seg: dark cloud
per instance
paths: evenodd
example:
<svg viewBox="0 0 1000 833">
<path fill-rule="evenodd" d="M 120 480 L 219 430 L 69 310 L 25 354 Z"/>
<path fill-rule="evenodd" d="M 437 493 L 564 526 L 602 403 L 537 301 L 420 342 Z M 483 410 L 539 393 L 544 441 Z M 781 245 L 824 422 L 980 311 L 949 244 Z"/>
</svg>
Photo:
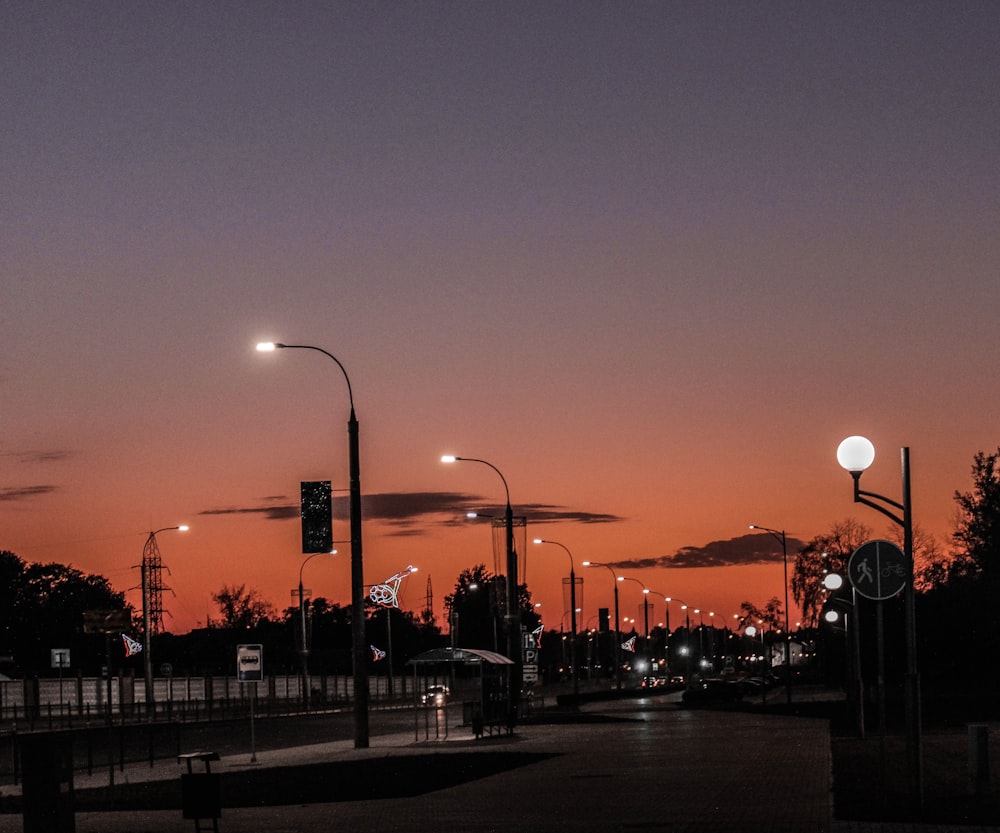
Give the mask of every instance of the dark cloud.
<svg viewBox="0 0 1000 833">
<path fill-rule="evenodd" d="M 256 507 L 222 508 L 203 510 L 197 514 L 204 516 L 231 515 L 260 515 L 269 520 L 287 520 L 299 517 L 300 511 L 298 504 L 291 504 L 279 505 L 274 504 Z"/>
<path fill-rule="evenodd" d="M 684 547 L 672 554 L 636 559 L 630 559 L 608 562 L 611 566 L 634 569 L 658 567 L 718 567 L 741 566 L 778 562 L 782 560 L 783 555 L 780 542 L 767 533 L 752 533 L 726 540 L 714 541 L 700 547 L 692 546 Z M 787 537 L 786 542 L 788 554 L 794 554 L 805 546 L 799 538 Z"/>
<path fill-rule="evenodd" d="M 58 462 L 69 458 L 73 456 L 72 452 L 64 450 L 33 450 L 35 451 L 15 452 L 3 452 L 0 456 L 9 457 L 20 463 L 41 463 Z"/>
<path fill-rule="evenodd" d="M 11 502 L 28 499 L 52 493 L 56 491 L 58 487 L 51 485 L 33 485 L 35 486 L 14 487 L 0 488 L 0 501 L 7 501 Z"/>
<path fill-rule="evenodd" d="M 389 525 L 394 535 L 419 535 L 422 530 L 421 522 L 428 517 L 444 518 L 443 524 L 464 524 L 467 513 L 475 511 L 487 515 L 502 517 L 506 507 L 484 506 L 482 496 L 458 492 L 398 492 L 362 495 L 362 513 L 365 520 L 379 520 Z M 611 523 L 621 521 L 620 516 L 569 509 L 543 504 L 532 504 L 516 508 L 517 516 L 526 516 L 530 523 L 549 523 L 567 521 L 583 523 Z M 298 500 L 285 496 L 270 496 L 261 500 L 261 505 L 249 507 L 216 508 L 202 511 L 200 515 L 259 515 L 271 520 L 286 520 L 298 518 L 300 511 Z M 349 517 L 349 497 L 339 493 L 333 497 L 333 515 L 336 523 Z"/>
<path fill-rule="evenodd" d="M 564 507 L 540 504 L 530 504 L 522 508 L 530 523 L 572 522 L 591 524 L 616 523 L 625 520 L 623 517 L 611 514 L 590 512 L 579 510 L 568 509 Z"/>
</svg>

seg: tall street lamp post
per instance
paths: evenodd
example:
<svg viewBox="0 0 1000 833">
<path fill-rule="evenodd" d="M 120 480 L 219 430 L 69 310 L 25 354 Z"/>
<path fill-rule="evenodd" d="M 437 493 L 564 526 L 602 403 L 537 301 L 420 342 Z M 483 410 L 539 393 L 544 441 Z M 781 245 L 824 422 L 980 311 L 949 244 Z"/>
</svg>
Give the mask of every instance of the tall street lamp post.
<svg viewBox="0 0 1000 833">
<path fill-rule="evenodd" d="M 843 614 L 833 608 L 827 611 L 826 620 L 832 624 L 842 617 L 844 621 L 843 627 L 849 656 L 849 699 L 854 707 L 857 732 L 860 739 L 865 739 L 864 690 L 860 658 L 860 628 L 857 613 L 857 598 L 856 589 L 851 585 L 851 601 L 835 597 L 830 597 L 830 603 L 842 605 L 845 609 Z M 822 582 L 824 589 L 829 592 L 839 591 L 843 587 L 844 577 L 838 573 L 827 573 Z"/>
<path fill-rule="evenodd" d="M 665 597 L 668 603 L 672 601 L 677 602 L 681 605 L 681 610 L 685 611 L 685 635 L 687 655 L 687 683 L 690 684 L 691 680 L 690 634 L 690 617 L 688 604 L 683 600 L 676 597 Z"/>
<path fill-rule="evenodd" d="M 635 578 L 622 576 L 617 578 L 617 581 L 621 582 L 626 580 L 638 583 L 642 589 L 643 595 L 644 625 L 644 649 L 648 652 L 649 624 L 649 616 L 648 611 L 649 607 L 648 598 L 649 591 L 641 581 Z"/>
<path fill-rule="evenodd" d="M 336 554 L 336 549 L 328 553 L 314 553 L 305 558 L 300 565 L 298 587 L 298 602 L 301 630 L 301 648 L 300 652 L 302 673 L 302 692 L 304 708 L 309 711 L 309 695 L 310 691 L 308 667 L 308 657 L 309 651 L 308 646 L 306 620 L 306 614 L 304 603 L 303 569 L 310 560 L 318 556 Z"/>
<path fill-rule="evenodd" d="M 665 616 L 663 625 L 664 629 L 664 658 L 669 668 L 669 655 L 670 629 L 669 610 L 668 597 L 664 594 L 651 589 L 646 592 L 660 597 L 664 600 Z"/>
<path fill-rule="evenodd" d="M 574 696 L 579 693 L 577 665 L 577 647 L 576 643 L 577 627 L 576 581 L 573 556 L 569 548 L 560 542 L 544 539 L 534 539 L 534 544 L 551 544 L 562 548 L 569 555 L 570 565 L 570 589 L 571 623 L 570 648 L 571 652 L 571 671 Z"/>
<path fill-rule="evenodd" d="M 186 525 L 179 525 L 150 531 L 144 546 L 140 568 L 141 576 L 141 588 L 143 612 L 144 666 L 144 683 L 147 715 L 149 720 L 153 719 L 155 708 L 155 700 L 152 669 L 151 648 L 152 638 L 159 625 L 159 617 L 162 612 L 160 600 L 161 585 L 159 579 L 159 575 L 162 565 L 156 537 L 158 533 L 168 531 L 186 531 L 190 528 Z M 152 626 L 155 614 L 157 626 Z"/>
<path fill-rule="evenodd" d="M 904 611 L 906 638 L 906 670 L 904 682 L 904 715 L 906 730 L 907 781 L 910 801 L 921 812 L 923 807 L 922 758 L 920 684 L 916 655 L 916 630 L 912 516 L 909 451 L 908 447 L 901 448 L 902 501 L 897 501 L 882 495 L 860 489 L 860 476 L 874 462 L 875 452 L 873 444 L 865 437 L 851 436 L 841 442 L 837 450 L 837 459 L 840 465 L 852 475 L 854 488 L 854 502 L 863 504 L 880 512 L 902 528 L 904 553 L 907 573 L 904 589 Z"/>
<path fill-rule="evenodd" d="M 612 642 L 615 667 L 616 688 L 620 690 L 622 686 L 620 651 L 620 627 L 619 604 L 618 578 L 613 568 L 609 564 L 589 561 L 585 561 L 581 563 L 586 567 L 606 567 L 613 575 L 614 600 L 615 632 Z"/>
<path fill-rule="evenodd" d="M 791 648 L 791 634 L 789 624 L 789 595 L 787 547 L 786 535 L 784 530 L 777 530 L 762 526 L 751 524 L 749 529 L 757 529 L 768 533 L 782 544 L 784 572 L 785 637 L 786 694 L 786 702 L 791 705 L 792 699 Z"/>
<path fill-rule="evenodd" d="M 506 592 L 507 600 L 507 655 L 512 662 L 510 687 L 511 719 L 516 721 L 523 675 L 523 663 L 521 645 L 517 558 L 514 546 L 513 515 L 508 484 L 502 472 L 494 465 L 486 460 L 444 454 L 441 458 L 442 463 L 451 463 L 463 461 L 473 462 L 488 466 L 499 476 L 505 489 L 506 503 L 504 519 L 505 527 L 507 582 Z"/>
<path fill-rule="evenodd" d="M 350 379 L 342 363 L 332 354 L 321 348 L 309 345 L 294 345 L 266 342 L 257 344 L 258 351 L 269 352 L 278 349 L 306 349 L 321 353 L 331 359 L 340 368 L 348 388 L 350 411 L 348 422 L 349 448 L 351 565 L 352 587 L 352 641 L 355 729 L 354 748 L 369 748 L 369 690 L 367 669 L 368 653 L 365 636 L 365 596 L 363 572 L 362 530 L 359 440 L 359 424 L 356 416 Z"/>
</svg>

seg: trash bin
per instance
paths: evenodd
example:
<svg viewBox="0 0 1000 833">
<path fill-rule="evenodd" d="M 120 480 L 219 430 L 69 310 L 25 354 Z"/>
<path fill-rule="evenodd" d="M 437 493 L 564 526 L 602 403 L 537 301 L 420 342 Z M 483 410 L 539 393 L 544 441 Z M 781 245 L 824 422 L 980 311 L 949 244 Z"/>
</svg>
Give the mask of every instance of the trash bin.
<svg viewBox="0 0 1000 833">
<path fill-rule="evenodd" d="M 196 833 L 201 833 L 201 820 L 212 820 L 212 830 L 218 832 L 218 820 L 221 816 L 221 787 L 220 774 L 210 772 L 210 761 L 219 761 L 220 757 L 217 752 L 194 752 L 178 755 L 178 762 L 187 762 L 187 772 L 181 775 L 182 811 L 183 818 L 194 820 Z M 196 761 L 204 762 L 204 772 L 194 772 L 191 765 Z"/>
<path fill-rule="evenodd" d="M 482 704 L 477 701 L 465 701 L 463 704 L 463 724 L 471 726 L 474 736 L 478 738 L 483 735 L 484 727 L 482 708 Z"/>
<path fill-rule="evenodd" d="M 73 735 L 68 732 L 39 732 L 18 735 L 22 772 L 23 833 L 75 833 L 75 824 L 73 786 Z"/>
</svg>

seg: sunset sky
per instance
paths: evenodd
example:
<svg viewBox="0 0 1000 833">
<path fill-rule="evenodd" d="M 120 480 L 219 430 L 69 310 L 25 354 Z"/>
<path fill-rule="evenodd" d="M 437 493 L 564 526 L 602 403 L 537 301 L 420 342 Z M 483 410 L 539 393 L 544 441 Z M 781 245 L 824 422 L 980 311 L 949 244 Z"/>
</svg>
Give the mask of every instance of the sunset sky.
<svg viewBox="0 0 1000 833">
<path fill-rule="evenodd" d="M 805 541 L 852 516 L 886 537 L 886 519 L 851 502 L 851 482 L 834 457 L 841 438 L 864 433 L 878 450 L 863 487 L 898 498 L 901 446 L 911 447 L 914 521 L 947 547 L 958 490 L 969 490 L 973 454 L 1000 446 L 997 326 L 1000 303 L 1000 5 L 993 2 L 526 2 L 5 3 L 0 8 L 0 188 L 0 549 L 105 575 L 139 607 L 139 564 L 148 531 L 185 522 L 191 531 L 161 534 L 168 630 L 183 632 L 218 614 L 210 595 L 224 584 L 247 584 L 283 610 L 303 564 L 297 511 L 300 481 L 330 479 L 337 493 L 334 539 L 347 539 L 347 388 L 338 366 L 315 351 L 256 352 L 257 341 L 315 345 L 335 354 L 349 373 L 360 426 L 366 582 L 379 582 L 411 563 L 420 569 L 401 586 L 401 607 L 422 609 L 430 581 L 438 617 L 461 569 L 494 560 L 489 525 L 465 520 L 467 510 L 501 512 L 504 484 L 486 465 L 440 463 L 442 453 L 485 459 L 504 472 L 515 514 L 528 516 L 526 580 L 549 628 L 561 626 L 566 552 L 529 543 L 536 536 L 567 545 L 584 580 L 582 626 L 613 602 L 611 574 L 580 567 L 588 559 L 729 619 L 742 603 L 782 595 L 781 547 L 768 534 L 747 538 L 752 522 Z M 349 602 L 348 543 L 328 564 L 316 558 L 303 571 L 313 595 Z M 622 583 L 622 615 L 636 615 L 642 589 Z"/>
</svg>

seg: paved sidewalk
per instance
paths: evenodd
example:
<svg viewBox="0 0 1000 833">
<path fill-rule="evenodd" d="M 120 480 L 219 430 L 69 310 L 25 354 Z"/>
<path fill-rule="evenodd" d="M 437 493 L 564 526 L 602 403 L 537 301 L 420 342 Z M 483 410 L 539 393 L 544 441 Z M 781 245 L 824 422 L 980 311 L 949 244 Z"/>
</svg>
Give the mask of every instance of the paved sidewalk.
<svg viewBox="0 0 1000 833">
<path fill-rule="evenodd" d="M 448 739 L 415 742 L 413 731 L 371 736 L 369 749 L 355 750 L 350 740 L 257 753 L 256 763 L 246 754 L 221 759 L 212 770 L 232 774 L 260 769 L 282 779 L 282 768 L 305 763 L 374 761 L 408 755 L 434 755 L 433 766 L 448 767 L 456 752 L 528 752 L 549 754 L 533 763 L 414 796 L 247 808 L 225 808 L 218 829 L 223 833 L 329 833 L 330 829 L 375 830 L 381 833 L 494 833 L 517 830 L 535 833 L 605 833 L 610 830 L 686 833 L 943 833 L 946 829 L 975 833 L 987 829 L 833 822 L 831 818 L 831 767 L 828 725 L 825 720 L 709 710 L 680 710 L 660 697 L 622 703 L 606 702 L 585 707 L 593 721 L 521 726 L 515 734 L 473 739 L 467 729 L 452 729 Z M 76 813 L 76 833 L 161 833 L 193 830 L 194 822 L 182 819 L 180 810 Z M 184 766 L 166 762 L 129 767 L 117 777 L 118 782 L 180 777 Z M 0 833 L 21 833 L 20 816 L 0 815 Z M 86 788 L 90 779 L 76 777 L 76 789 Z M 93 776 L 96 784 L 106 783 L 106 774 Z"/>
</svg>

